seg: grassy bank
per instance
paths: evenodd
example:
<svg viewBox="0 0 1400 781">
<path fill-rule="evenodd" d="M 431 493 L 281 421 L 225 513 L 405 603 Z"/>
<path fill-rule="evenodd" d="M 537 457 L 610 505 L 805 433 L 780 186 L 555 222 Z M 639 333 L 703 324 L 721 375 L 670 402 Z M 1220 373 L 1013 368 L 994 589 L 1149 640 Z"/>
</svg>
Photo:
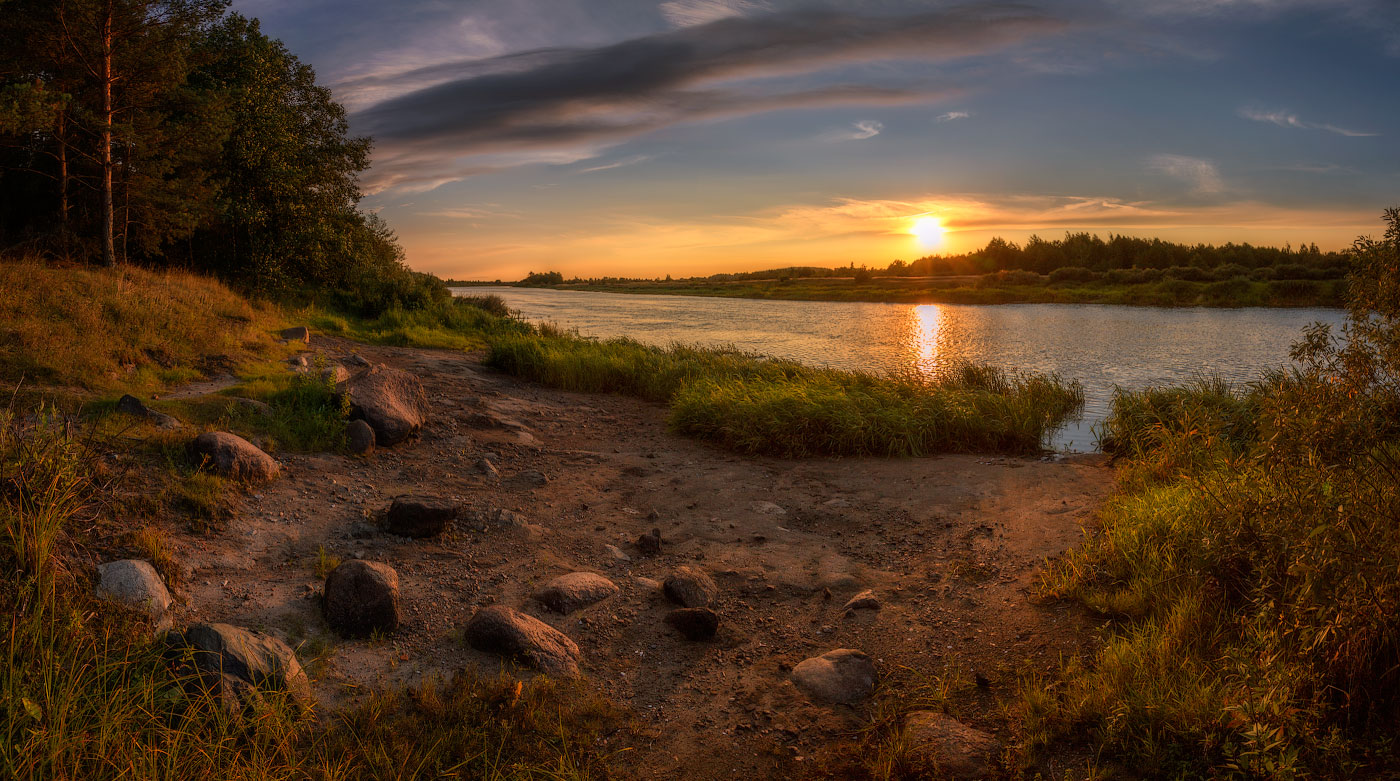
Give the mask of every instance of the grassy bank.
<svg viewBox="0 0 1400 781">
<path fill-rule="evenodd" d="M 623 393 L 671 405 L 670 426 L 679 433 L 703 439 L 743 453 L 788 456 L 835 455 L 909 456 L 945 452 L 1035 453 L 1041 448 L 1046 433 L 1083 406 L 1082 387 L 1047 376 L 1013 376 L 994 369 L 969 367 L 943 378 L 893 377 L 815 368 L 731 350 L 686 347 L 654 348 L 628 339 L 590 340 L 545 329 L 535 333 L 493 339 L 487 360 L 493 367 L 522 378 L 567 390 Z"/>
<path fill-rule="evenodd" d="M 1268 374 L 1246 388 L 1211 382 L 1118 395 L 1106 427 L 1105 447 L 1123 459 L 1122 490 L 1100 513 L 1098 535 L 1056 565 L 1046 581 L 1047 596 L 1076 599 L 1115 621 L 1105 643 L 1088 663 L 1071 665 L 1058 680 L 1027 682 L 1024 714 L 1029 744 L 1083 739 L 1120 767 L 1159 777 L 1381 777 L 1400 766 L 1393 730 L 1400 703 L 1400 421 L 1400 301 L 1394 294 L 1400 250 L 1400 212 L 1391 212 L 1387 240 L 1356 245 L 1348 330 L 1339 336 L 1317 326 L 1295 346 L 1296 369 Z"/>
<path fill-rule="evenodd" d="M 989 305 L 1019 303 L 1103 304 L 1174 307 L 1341 307 L 1345 283 L 1341 280 L 1227 278 L 1223 280 L 1170 278 L 1159 272 L 1133 282 L 1116 280 L 1112 271 L 1095 279 L 1065 279 L 1025 271 L 984 275 L 910 278 L 901 277 L 746 280 L 712 282 L 704 280 L 654 281 L 633 280 L 601 283 L 568 283 L 547 285 L 561 290 L 764 299 L 928 304 L 932 303 Z"/>
</svg>

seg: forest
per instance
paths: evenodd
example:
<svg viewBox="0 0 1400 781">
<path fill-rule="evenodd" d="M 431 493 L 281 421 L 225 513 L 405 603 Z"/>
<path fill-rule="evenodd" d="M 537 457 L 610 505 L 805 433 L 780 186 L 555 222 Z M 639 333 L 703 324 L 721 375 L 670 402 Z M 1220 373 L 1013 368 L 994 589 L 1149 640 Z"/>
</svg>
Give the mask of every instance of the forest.
<svg viewBox="0 0 1400 781">
<path fill-rule="evenodd" d="M 359 209 L 359 175 L 368 166 L 371 141 L 350 134 L 346 113 L 310 67 L 261 31 L 257 21 L 229 11 L 226 0 L 0 0 L 0 123 L 0 253 L 58 260 L 177 268 L 216 275 L 246 292 L 293 300 L 303 298 L 364 314 L 441 303 L 449 294 L 435 278 L 408 270 L 394 233 L 380 219 Z"/>
</svg>

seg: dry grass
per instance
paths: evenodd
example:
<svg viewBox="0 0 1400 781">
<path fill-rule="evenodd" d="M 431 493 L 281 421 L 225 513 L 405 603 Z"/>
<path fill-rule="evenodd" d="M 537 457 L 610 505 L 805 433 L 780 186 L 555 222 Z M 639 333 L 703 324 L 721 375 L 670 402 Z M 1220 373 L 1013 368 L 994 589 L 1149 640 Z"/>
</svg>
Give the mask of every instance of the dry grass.
<svg viewBox="0 0 1400 781">
<path fill-rule="evenodd" d="M 114 269 L 60 268 L 34 259 L 0 259 L 0 381 L 68 387 L 106 393 L 148 393 L 196 378 L 218 363 L 221 370 L 276 350 L 272 333 L 281 323 L 281 314 L 274 306 L 253 304 L 214 279 L 181 272 L 154 272 L 132 267 Z"/>
</svg>

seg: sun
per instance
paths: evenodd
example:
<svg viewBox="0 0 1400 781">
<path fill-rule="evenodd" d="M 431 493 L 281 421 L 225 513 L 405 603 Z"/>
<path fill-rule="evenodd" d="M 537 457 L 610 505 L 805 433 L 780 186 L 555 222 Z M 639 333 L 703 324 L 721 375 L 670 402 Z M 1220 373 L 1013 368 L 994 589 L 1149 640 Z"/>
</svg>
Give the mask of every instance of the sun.
<svg viewBox="0 0 1400 781">
<path fill-rule="evenodd" d="M 924 247 L 932 247 L 941 244 L 944 234 L 944 228 L 940 219 L 932 216 L 921 216 L 914 220 L 909 228 L 908 232 L 919 240 L 920 245 Z"/>
</svg>

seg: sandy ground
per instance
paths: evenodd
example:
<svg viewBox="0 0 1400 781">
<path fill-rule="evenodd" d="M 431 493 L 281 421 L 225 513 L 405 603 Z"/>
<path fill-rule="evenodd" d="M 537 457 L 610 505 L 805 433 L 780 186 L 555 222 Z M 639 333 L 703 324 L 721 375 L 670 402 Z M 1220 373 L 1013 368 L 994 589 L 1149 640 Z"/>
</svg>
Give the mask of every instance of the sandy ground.
<svg viewBox="0 0 1400 781">
<path fill-rule="evenodd" d="M 1111 487 L 1112 471 L 1094 456 L 1055 460 L 951 456 L 917 459 L 747 459 L 666 432 L 664 407 L 630 398 L 553 391 L 496 374 L 462 352 L 374 347 L 317 337 L 312 347 L 335 361 L 351 353 L 417 373 L 428 390 L 433 415 L 420 440 L 369 457 L 281 454 L 285 477 L 247 493 L 223 531 L 204 536 L 182 535 L 175 541 L 187 571 L 185 619 L 227 621 L 299 640 L 332 637 L 320 617 L 313 566 L 319 553 L 386 561 L 398 570 L 407 622 L 387 640 L 335 641 L 317 670 L 319 696 L 331 708 L 371 686 L 417 680 L 471 666 L 494 673 L 504 662 L 464 646 L 459 629 L 478 606 L 501 602 L 539 617 L 578 642 L 588 685 L 636 714 L 642 741 L 620 758 L 626 773 L 648 778 L 784 777 L 800 773 L 813 752 L 862 724 L 866 708 L 813 705 L 788 680 L 792 664 L 835 648 L 863 649 L 893 681 L 909 680 L 912 671 L 986 681 L 959 702 L 958 716 L 987 730 L 1002 729 L 996 703 L 1012 695 L 1017 671 L 1051 668 L 1062 655 L 1083 652 L 1089 621 L 1072 606 L 1034 606 L 1027 595 L 1042 561 L 1077 544 L 1083 522 Z M 378 533 L 373 523 L 393 497 L 407 492 L 451 497 L 476 510 L 505 508 L 522 515 L 532 528 L 476 530 L 466 523 L 436 540 L 407 540 Z M 703 566 L 721 587 L 719 636 L 712 642 L 686 642 L 661 621 L 670 609 L 656 585 L 680 563 Z M 619 595 L 567 616 L 546 612 L 530 595 L 553 576 L 580 569 L 602 573 L 621 587 Z M 883 609 L 845 614 L 845 600 L 864 588 L 876 591 Z M 644 557 L 634 540 L 653 526 L 662 530 L 663 553 Z M 483 456 L 495 462 L 499 481 L 477 468 Z"/>
</svg>

